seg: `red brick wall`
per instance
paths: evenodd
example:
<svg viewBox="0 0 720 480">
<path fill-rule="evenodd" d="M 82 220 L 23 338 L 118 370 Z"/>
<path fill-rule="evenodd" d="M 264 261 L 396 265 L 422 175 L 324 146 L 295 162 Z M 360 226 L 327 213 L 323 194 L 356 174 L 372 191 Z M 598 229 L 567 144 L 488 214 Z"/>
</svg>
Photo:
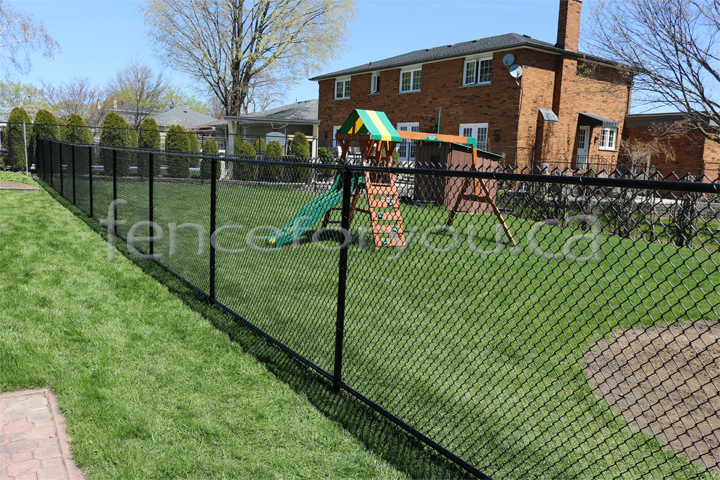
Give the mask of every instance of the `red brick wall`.
<svg viewBox="0 0 720 480">
<path fill-rule="evenodd" d="M 720 164 L 720 144 L 705 139 L 699 132 L 692 131 L 686 134 L 669 138 L 665 141 L 673 149 L 675 156 L 674 160 L 665 154 L 652 155 L 650 159 L 651 166 L 657 168 L 663 177 L 673 173 L 679 177 L 683 177 L 688 173 L 696 176 L 702 171 L 712 179 L 717 178 Z M 634 127 L 623 130 L 623 141 L 630 141 L 651 142 L 654 138 L 650 132 L 650 127 Z"/>
<path fill-rule="evenodd" d="M 709 178 L 705 181 L 713 181 L 720 182 L 720 143 L 708 139 L 704 139 L 704 150 L 703 154 L 704 166 L 704 174 Z"/>
<path fill-rule="evenodd" d="M 519 108 L 520 90 L 507 72 L 507 68 L 502 63 L 502 57 L 508 52 L 494 53 L 492 84 L 462 87 L 464 59 L 460 59 L 424 64 L 421 92 L 399 93 L 400 69 L 382 71 L 380 75 L 380 93 L 370 94 L 370 73 L 352 76 L 351 98 L 346 100 L 334 100 L 335 79 L 319 81 L 319 100 L 320 138 L 332 138 L 332 126 L 342 125 L 354 108 L 384 111 L 393 124 L 408 122 L 419 122 L 420 131 L 436 132 L 437 126 L 438 108 L 441 108 L 440 133 L 458 135 L 460 123 L 488 123 L 490 144 L 515 146 Z"/>
<path fill-rule="evenodd" d="M 612 164 L 616 159 L 629 99 L 629 91 L 626 78 L 612 69 L 590 66 L 569 56 L 558 59 L 558 66 L 562 67 L 562 75 L 555 78 L 554 103 L 559 119 L 559 123 L 546 125 L 543 143 L 543 159 L 536 159 L 536 166 L 542 161 L 550 164 L 572 166 L 577 150 L 577 135 L 580 112 L 591 113 L 619 123 L 615 151 L 600 150 L 598 137 L 601 127 L 592 127 L 589 132 L 590 141 L 589 148 L 590 163 Z M 523 115 L 531 116 L 533 112 L 529 111 Z"/>
<path fill-rule="evenodd" d="M 560 0 L 558 27 L 557 42 L 558 46 L 567 50 L 576 51 L 578 50 L 581 17 L 582 0 Z"/>
<path fill-rule="evenodd" d="M 532 164 L 536 145 L 536 131 L 538 127 L 538 107 L 553 108 L 560 118 L 560 123 L 545 125 L 542 151 L 546 160 L 569 163 L 577 140 L 578 112 L 583 111 L 600 115 L 620 123 L 620 135 L 628 100 L 628 88 L 607 72 L 577 73 L 577 60 L 528 49 L 494 53 L 492 84 L 462 87 L 464 59 L 455 59 L 423 65 L 422 92 L 399 93 L 400 69 L 383 71 L 380 75 L 380 93 L 370 94 L 370 73 L 352 76 L 351 98 L 346 100 L 334 100 L 335 79 L 319 81 L 319 100 L 320 138 L 331 140 L 333 126 L 342 125 L 354 108 L 384 111 L 394 125 L 403 122 L 419 122 L 420 131 L 436 132 L 438 108 L 442 109 L 440 133 L 458 135 L 460 123 L 488 123 L 488 142 L 494 153 L 506 153 L 508 162 L 523 167 Z M 520 89 L 501 61 L 507 53 L 513 53 L 516 63 L 524 67 Z M 617 152 L 600 152 L 594 138 L 599 129 L 591 130 L 591 155 L 614 156 Z M 563 66 L 562 75 L 556 75 L 557 66 Z M 534 164 L 539 165 L 542 159 L 534 158 Z"/>
</svg>

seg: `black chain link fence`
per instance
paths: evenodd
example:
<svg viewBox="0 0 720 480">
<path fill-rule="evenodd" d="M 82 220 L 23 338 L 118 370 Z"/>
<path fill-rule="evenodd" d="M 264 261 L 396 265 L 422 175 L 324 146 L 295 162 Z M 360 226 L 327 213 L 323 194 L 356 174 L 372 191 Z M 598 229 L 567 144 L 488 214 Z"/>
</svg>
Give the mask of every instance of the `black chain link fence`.
<svg viewBox="0 0 720 480">
<path fill-rule="evenodd" d="M 720 478 L 720 292 L 720 185 L 714 183 L 640 180 L 609 176 L 527 175 L 495 171 L 471 172 L 467 163 L 440 162 L 440 168 L 407 170 L 249 159 L 243 160 L 67 144 L 44 140 L 38 142 L 40 178 L 92 217 L 112 224 L 115 199 L 119 235 L 238 317 L 238 325 L 249 325 L 327 377 L 480 478 L 564 478 L 661 479 Z M 146 166 L 119 173 L 117 167 L 128 163 Z M 199 177 L 182 171 L 199 165 Z"/>
</svg>

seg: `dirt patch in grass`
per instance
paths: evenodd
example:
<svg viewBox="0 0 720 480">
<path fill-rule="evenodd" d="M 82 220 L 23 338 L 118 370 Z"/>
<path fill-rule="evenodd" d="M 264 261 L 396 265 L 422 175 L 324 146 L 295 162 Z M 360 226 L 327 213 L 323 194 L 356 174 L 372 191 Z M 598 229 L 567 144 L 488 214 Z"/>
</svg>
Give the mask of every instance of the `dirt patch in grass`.
<svg viewBox="0 0 720 480">
<path fill-rule="evenodd" d="M 617 331 L 611 338 L 599 341 L 584 355 L 585 373 L 596 395 L 603 398 L 607 403 L 619 409 L 633 430 L 652 435 L 675 452 L 682 454 L 716 471 L 720 471 L 720 332 L 720 323 L 702 320 L 682 326 L 663 328 L 638 328 Z"/>
</svg>

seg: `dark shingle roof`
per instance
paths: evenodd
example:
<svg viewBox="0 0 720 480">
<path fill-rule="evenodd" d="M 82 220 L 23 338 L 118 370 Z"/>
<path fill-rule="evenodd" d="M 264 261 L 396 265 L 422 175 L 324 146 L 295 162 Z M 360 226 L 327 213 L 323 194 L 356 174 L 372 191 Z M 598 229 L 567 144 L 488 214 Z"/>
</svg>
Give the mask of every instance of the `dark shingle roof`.
<svg viewBox="0 0 720 480">
<path fill-rule="evenodd" d="M 176 107 L 164 112 L 151 115 L 159 126 L 164 126 L 168 127 L 172 125 L 180 125 L 187 129 L 192 128 L 215 121 L 216 119 L 210 116 L 190 109 L 186 107 Z"/>
<path fill-rule="evenodd" d="M 318 116 L 318 100 L 314 99 L 299 102 L 238 117 L 230 116 L 224 117 L 235 119 L 242 123 L 246 123 L 267 121 L 286 122 L 284 121 L 298 122 L 319 123 Z"/>
<path fill-rule="evenodd" d="M 501 35 L 438 47 L 419 50 L 374 62 L 310 78 L 311 81 L 315 81 L 347 75 L 387 69 L 400 67 L 406 65 L 436 61 L 449 58 L 458 57 L 505 49 L 524 47 L 532 47 L 555 52 L 570 52 L 557 47 L 553 44 L 515 33 Z M 586 54 L 575 52 L 571 52 L 587 58 L 610 63 L 603 59 Z"/>
</svg>

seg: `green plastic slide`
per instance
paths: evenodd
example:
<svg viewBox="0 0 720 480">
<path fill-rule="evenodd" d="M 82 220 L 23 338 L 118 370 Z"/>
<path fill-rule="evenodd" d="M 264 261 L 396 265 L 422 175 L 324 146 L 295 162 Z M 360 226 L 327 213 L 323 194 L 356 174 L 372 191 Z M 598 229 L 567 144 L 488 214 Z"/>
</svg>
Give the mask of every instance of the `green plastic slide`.
<svg viewBox="0 0 720 480">
<path fill-rule="evenodd" d="M 276 231 L 267 236 L 267 244 L 279 248 L 286 244 L 290 243 L 299 238 L 306 232 L 311 229 L 316 222 L 323 218 L 326 213 L 337 206 L 342 202 L 343 193 L 342 176 L 338 174 L 332 187 L 326 192 L 314 198 L 300 209 L 290 220 L 290 221 L 277 231 Z M 351 193 L 361 183 L 365 180 L 362 174 L 354 174 L 351 183 Z"/>
</svg>

